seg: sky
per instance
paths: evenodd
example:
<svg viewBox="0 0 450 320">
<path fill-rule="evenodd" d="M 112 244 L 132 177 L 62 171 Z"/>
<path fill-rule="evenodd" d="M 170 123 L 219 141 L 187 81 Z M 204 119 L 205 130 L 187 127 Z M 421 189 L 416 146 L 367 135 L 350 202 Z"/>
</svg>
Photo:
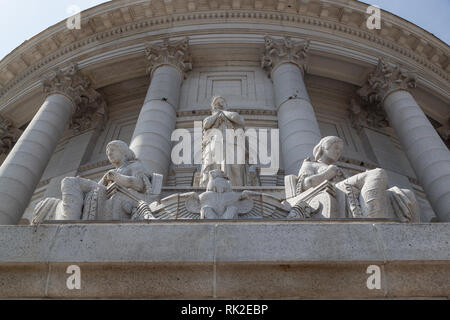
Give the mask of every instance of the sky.
<svg viewBox="0 0 450 320">
<path fill-rule="evenodd" d="M 26 40 L 31 38 L 47 28 L 71 16 L 74 13 L 67 10 L 72 6 L 76 6 L 83 10 L 108 1 L 98 0 L 0 0 L 0 60 Z M 433 34 L 448 44 L 450 43 L 450 0 L 365 0 L 364 2 L 368 4 L 377 5 L 381 8 L 412 22 Z"/>
</svg>

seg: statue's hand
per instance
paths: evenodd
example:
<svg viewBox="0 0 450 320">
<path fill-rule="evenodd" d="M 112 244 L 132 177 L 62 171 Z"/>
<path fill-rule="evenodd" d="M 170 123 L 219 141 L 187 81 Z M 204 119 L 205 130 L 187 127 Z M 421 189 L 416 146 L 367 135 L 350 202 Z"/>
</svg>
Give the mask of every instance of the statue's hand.
<svg viewBox="0 0 450 320">
<path fill-rule="evenodd" d="M 219 124 L 223 122 L 225 118 L 224 114 L 222 113 L 224 112 L 220 112 L 217 114 L 216 123 L 218 123 Z"/>
<path fill-rule="evenodd" d="M 346 176 L 344 172 L 341 168 L 338 168 L 338 172 L 337 172 L 336 176 L 341 178 L 345 178 Z"/>
<path fill-rule="evenodd" d="M 118 178 L 118 176 L 117 172 L 114 171 L 116 170 L 109 170 L 105 175 L 104 180 L 105 184 L 108 184 L 110 182 L 117 182 Z"/>
<path fill-rule="evenodd" d="M 337 166 L 333 165 L 329 165 L 329 166 L 326 172 L 327 172 L 329 179 L 327 180 L 330 180 L 336 176 L 340 170 Z"/>
</svg>

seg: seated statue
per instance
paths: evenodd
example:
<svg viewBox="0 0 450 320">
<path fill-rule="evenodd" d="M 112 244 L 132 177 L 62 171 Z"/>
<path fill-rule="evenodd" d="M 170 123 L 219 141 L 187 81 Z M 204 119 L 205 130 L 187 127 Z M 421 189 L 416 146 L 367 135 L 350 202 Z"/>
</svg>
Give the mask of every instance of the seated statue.
<svg viewBox="0 0 450 320">
<path fill-rule="evenodd" d="M 334 214 L 327 214 L 323 216 L 332 217 L 363 218 L 398 218 L 403 221 L 411 221 L 412 217 L 417 215 L 417 204 L 413 193 L 409 190 L 400 189 L 395 187 L 388 190 L 388 177 L 385 170 L 377 168 L 349 177 L 338 167 L 334 163 L 339 159 L 344 147 L 343 141 L 339 138 L 334 136 L 329 136 L 322 139 L 312 152 L 316 161 L 311 161 L 308 157 L 302 164 L 296 181 L 294 197 L 311 191 L 315 188 L 328 188 L 328 193 L 333 195 L 340 202 L 340 207 L 336 206 L 332 210 L 341 211 Z"/>
<path fill-rule="evenodd" d="M 159 194 L 161 188 L 162 176 L 157 174 L 150 175 L 125 142 L 116 140 L 107 144 L 106 153 L 110 162 L 115 168 L 107 172 L 99 182 L 79 177 L 70 177 L 64 178 L 61 184 L 62 200 L 49 198 L 38 203 L 35 209 L 34 223 L 42 221 L 44 218 L 56 220 L 122 220 L 126 214 L 131 215 L 139 209 L 146 214 L 150 214 L 148 207 L 142 205 L 156 199 L 154 194 Z M 118 192 L 127 197 L 122 197 L 118 206 L 110 201 Z M 152 182 L 156 182 L 156 187 L 152 186 Z"/>
</svg>

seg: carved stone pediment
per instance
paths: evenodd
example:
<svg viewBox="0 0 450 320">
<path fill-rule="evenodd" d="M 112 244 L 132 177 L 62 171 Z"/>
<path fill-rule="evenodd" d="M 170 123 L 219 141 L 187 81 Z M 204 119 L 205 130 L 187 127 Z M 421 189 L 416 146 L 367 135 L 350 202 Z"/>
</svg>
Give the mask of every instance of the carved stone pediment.
<svg viewBox="0 0 450 320">
<path fill-rule="evenodd" d="M 184 76 L 186 72 L 192 70 L 192 59 L 190 55 L 188 38 L 176 41 L 169 41 L 169 39 L 164 39 L 163 43 L 149 43 L 146 49 L 146 56 L 148 64 L 147 72 L 153 76 L 154 71 L 159 67 L 163 65 L 171 65 L 178 69 Z"/>
<path fill-rule="evenodd" d="M 261 62 L 262 68 L 267 71 L 270 75 L 276 67 L 283 63 L 292 63 L 298 66 L 303 73 L 306 69 L 307 61 L 307 54 L 309 47 L 309 41 L 301 42 L 294 42 L 290 37 L 286 37 L 280 40 L 275 39 L 269 36 L 265 36 L 265 50 Z"/>
<path fill-rule="evenodd" d="M 103 124 L 107 117 L 107 105 L 102 95 L 92 87 L 89 79 L 81 73 L 76 63 L 72 63 L 66 71 L 60 69 L 56 70 L 53 74 L 43 81 L 43 90 L 48 95 L 57 93 L 65 96 L 74 102 L 75 108 L 70 125 L 70 127 L 75 133 L 79 133 L 89 129 Z"/>
</svg>

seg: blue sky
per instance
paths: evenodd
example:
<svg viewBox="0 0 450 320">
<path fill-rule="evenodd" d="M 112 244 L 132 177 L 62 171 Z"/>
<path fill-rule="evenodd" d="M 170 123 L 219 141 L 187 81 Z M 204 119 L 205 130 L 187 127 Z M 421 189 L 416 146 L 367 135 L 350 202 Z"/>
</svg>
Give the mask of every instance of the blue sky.
<svg viewBox="0 0 450 320">
<path fill-rule="evenodd" d="M 67 10 L 70 6 L 75 5 L 84 10 L 107 1 L 99 0 L 0 0 L 0 60 L 23 42 L 49 27 L 70 16 Z M 450 0 L 365 0 L 366 3 L 380 6 L 380 7 L 414 23 L 432 33 L 445 42 L 450 44 Z"/>
</svg>

